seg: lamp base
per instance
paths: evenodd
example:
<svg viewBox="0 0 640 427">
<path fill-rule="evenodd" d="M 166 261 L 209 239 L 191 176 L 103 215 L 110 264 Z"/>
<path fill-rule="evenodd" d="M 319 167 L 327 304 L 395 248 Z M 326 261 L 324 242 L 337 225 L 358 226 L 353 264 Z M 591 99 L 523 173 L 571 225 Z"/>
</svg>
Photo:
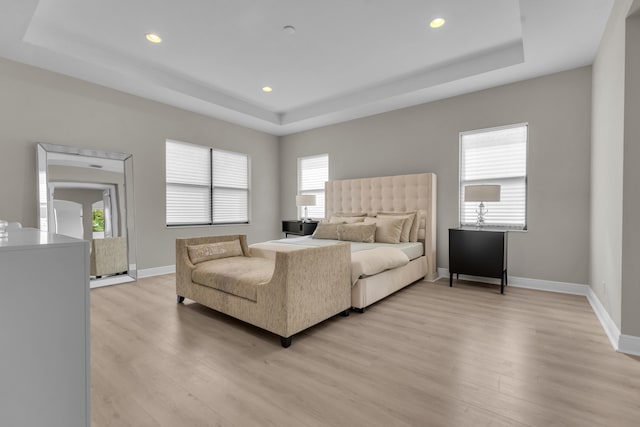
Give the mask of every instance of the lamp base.
<svg viewBox="0 0 640 427">
<path fill-rule="evenodd" d="M 478 209 L 475 211 L 477 215 L 477 219 L 476 226 L 479 227 L 483 227 L 485 224 L 485 216 L 488 212 L 483 203 L 482 201 L 479 205 Z"/>
</svg>

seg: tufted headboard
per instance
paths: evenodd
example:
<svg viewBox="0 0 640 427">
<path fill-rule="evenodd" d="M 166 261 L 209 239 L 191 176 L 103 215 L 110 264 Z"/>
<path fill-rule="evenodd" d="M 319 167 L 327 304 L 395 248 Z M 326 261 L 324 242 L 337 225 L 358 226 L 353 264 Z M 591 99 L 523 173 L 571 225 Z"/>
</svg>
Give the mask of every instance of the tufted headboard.
<svg viewBox="0 0 640 427">
<path fill-rule="evenodd" d="M 325 218 L 329 219 L 334 214 L 340 212 L 367 213 L 372 216 L 379 212 L 397 212 L 418 211 L 419 225 L 418 239 L 424 243 L 428 264 L 429 275 L 436 276 L 436 186 L 437 182 L 436 175 L 432 173 L 417 174 L 329 181 L 325 183 Z"/>
</svg>

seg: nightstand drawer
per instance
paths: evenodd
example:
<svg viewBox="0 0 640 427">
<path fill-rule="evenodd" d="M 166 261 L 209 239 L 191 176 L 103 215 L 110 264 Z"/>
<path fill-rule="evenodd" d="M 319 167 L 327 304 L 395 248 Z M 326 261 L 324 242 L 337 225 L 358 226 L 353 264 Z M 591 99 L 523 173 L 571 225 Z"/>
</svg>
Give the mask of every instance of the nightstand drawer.
<svg viewBox="0 0 640 427">
<path fill-rule="evenodd" d="M 311 235 L 315 230 L 319 221 L 310 221 L 304 222 L 300 220 L 283 220 L 282 223 L 282 230 L 285 234 L 285 237 L 289 235 L 289 234 L 302 236 L 307 235 Z"/>
</svg>

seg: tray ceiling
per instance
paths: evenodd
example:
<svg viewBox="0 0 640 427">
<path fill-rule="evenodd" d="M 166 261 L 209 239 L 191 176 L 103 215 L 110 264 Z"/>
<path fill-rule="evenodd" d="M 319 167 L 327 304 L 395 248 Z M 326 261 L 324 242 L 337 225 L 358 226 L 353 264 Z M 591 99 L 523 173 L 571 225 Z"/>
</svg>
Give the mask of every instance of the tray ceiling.
<svg viewBox="0 0 640 427">
<path fill-rule="evenodd" d="M 613 0 L 402 0 L 398 1 L 378 0 L 180 0 L 111 0 L 107 2 L 92 0 L 0 0 L 5 13 L 0 16 L 0 56 L 71 76 L 136 95 L 278 135 L 300 131 L 560 71 L 592 63 L 612 5 Z M 436 30 L 428 25 L 434 17 L 443 17 L 447 24 Z M 164 42 L 152 45 L 144 36 L 152 32 L 161 36 Z M 264 85 L 274 88 L 269 94 L 262 91 Z"/>
</svg>

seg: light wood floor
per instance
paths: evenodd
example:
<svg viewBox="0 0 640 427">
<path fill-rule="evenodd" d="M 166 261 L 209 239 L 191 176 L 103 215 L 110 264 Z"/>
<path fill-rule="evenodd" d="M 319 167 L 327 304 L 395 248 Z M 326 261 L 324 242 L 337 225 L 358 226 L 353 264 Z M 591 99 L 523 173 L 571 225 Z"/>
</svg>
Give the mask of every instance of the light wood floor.
<svg viewBox="0 0 640 427">
<path fill-rule="evenodd" d="M 509 287 L 502 297 L 495 286 L 458 283 L 449 289 L 447 281 L 415 284 L 369 308 L 366 313 L 333 318 L 294 337 L 292 347 L 283 350 L 276 336 L 188 301 L 183 305 L 176 305 L 173 274 L 91 291 L 92 426 L 116 426 L 243 426 L 640 426 L 640 359 L 614 352 L 585 297 L 548 293 Z"/>
</svg>

